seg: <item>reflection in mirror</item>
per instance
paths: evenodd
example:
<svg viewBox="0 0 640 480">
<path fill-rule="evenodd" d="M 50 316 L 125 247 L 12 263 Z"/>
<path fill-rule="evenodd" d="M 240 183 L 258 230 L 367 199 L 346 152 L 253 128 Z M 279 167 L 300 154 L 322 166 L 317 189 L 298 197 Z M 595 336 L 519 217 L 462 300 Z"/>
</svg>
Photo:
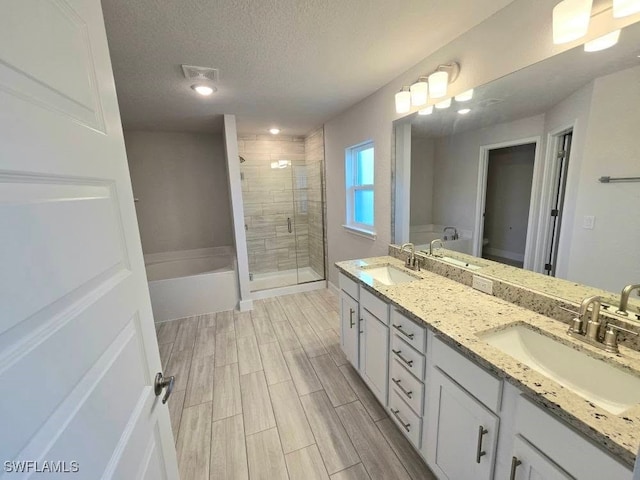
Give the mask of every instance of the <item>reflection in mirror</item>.
<svg viewBox="0 0 640 480">
<path fill-rule="evenodd" d="M 428 252 L 430 240 L 443 238 L 445 248 L 613 292 L 619 293 L 625 285 L 640 282 L 640 181 L 601 182 L 601 177 L 624 178 L 640 177 L 640 23 L 623 29 L 618 45 L 605 51 L 589 53 L 578 47 L 476 89 L 472 99 L 465 102 L 453 101 L 449 110 L 435 110 L 429 115 L 413 115 L 395 122 L 396 153 L 395 244 L 410 241 Z"/>
</svg>

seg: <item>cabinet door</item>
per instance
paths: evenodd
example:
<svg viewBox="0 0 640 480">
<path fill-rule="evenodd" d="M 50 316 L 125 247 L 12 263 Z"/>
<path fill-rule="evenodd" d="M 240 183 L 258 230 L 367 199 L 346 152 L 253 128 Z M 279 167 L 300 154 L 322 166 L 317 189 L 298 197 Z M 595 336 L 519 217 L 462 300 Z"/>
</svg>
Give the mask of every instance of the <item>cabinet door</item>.
<svg viewBox="0 0 640 480">
<path fill-rule="evenodd" d="M 359 368 L 359 360 L 358 356 L 359 346 L 359 307 L 358 302 L 341 290 L 340 300 L 341 308 L 341 346 L 347 358 L 353 366 L 357 369 Z"/>
<path fill-rule="evenodd" d="M 387 406 L 389 355 L 389 327 L 383 323 L 365 309 L 361 308 L 361 341 L 360 348 L 362 353 L 361 357 L 362 361 L 360 366 L 362 375 L 369 387 L 383 405 Z"/>
<path fill-rule="evenodd" d="M 469 479 L 480 480 L 492 478 L 495 459 L 499 420 L 500 419 L 438 369 L 433 368 L 428 400 L 427 443 L 423 447 L 428 463 L 438 477 L 453 480 Z"/>
<path fill-rule="evenodd" d="M 567 480 L 573 478 L 531 444 L 519 435 L 517 435 L 514 440 L 513 454 L 510 473 L 510 480 Z"/>
</svg>

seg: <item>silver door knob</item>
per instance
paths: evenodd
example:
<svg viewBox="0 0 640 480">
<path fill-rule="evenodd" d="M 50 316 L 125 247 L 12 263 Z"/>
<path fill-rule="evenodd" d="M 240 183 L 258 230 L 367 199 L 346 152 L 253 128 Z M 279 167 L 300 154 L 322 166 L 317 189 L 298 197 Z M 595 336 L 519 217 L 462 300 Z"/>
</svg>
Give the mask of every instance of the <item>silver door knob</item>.
<svg viewBox="0 0 640 480">
<path fill-rule="evenodd" d="M 156 396 L 159 396 L 166 387 L 166 390 L 162 402 L 165 405 L 168 400 L 174 387 L 175 381 L 175 376 L 166 377 L 166 379 L 161 372 L 158 372 L 155 377 L 154 386 L 154 391 Z"/>
</svg>

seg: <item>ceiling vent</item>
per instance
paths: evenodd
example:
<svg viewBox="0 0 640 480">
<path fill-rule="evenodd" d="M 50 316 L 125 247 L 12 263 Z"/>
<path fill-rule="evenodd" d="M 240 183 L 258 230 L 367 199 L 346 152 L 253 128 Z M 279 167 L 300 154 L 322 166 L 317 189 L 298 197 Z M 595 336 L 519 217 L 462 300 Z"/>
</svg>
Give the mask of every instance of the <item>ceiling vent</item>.
<svg viewBox="0 0 640 480">
<path fill-rule="evenodd" d="M 218 82 L 219 78 L 219 70 L 214 68 L 186 65 L 181 65 L 185 78 L 192 80 L 205 80 L 213 82 Z"/>
</svg>

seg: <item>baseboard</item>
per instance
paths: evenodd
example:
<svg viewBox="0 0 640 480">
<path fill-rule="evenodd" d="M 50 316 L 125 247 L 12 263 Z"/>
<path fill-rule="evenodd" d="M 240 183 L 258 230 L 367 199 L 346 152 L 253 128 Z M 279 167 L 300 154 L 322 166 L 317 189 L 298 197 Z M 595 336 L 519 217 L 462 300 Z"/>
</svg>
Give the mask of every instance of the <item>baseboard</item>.
<svg viewBox="0 0 640 480">
<path fill-rule="evenodd" d="M 310 291 L 326 288 L 327 284 L 326 280 L 319 280 L 321 281 L 310 282 L 302 284 L 290 286 L 252 292 L 252 296 L 253 300 L 268 298 Z"/>
<path fill-rule="evenodd" d="M 336 285 L 329 281 L 327 281 L 328 287 L 328 289 L 332 291 L 337 295 L 339 295 L 340 291 L 340 290 Z"/>
<path fill-rule="evenodd" d="M 253 299 L 249 299 L 245 300 L 240 300 L 238 306 L 240 311 L 242 312 L 249 311 L 253 310 Z"/>
</svg>

